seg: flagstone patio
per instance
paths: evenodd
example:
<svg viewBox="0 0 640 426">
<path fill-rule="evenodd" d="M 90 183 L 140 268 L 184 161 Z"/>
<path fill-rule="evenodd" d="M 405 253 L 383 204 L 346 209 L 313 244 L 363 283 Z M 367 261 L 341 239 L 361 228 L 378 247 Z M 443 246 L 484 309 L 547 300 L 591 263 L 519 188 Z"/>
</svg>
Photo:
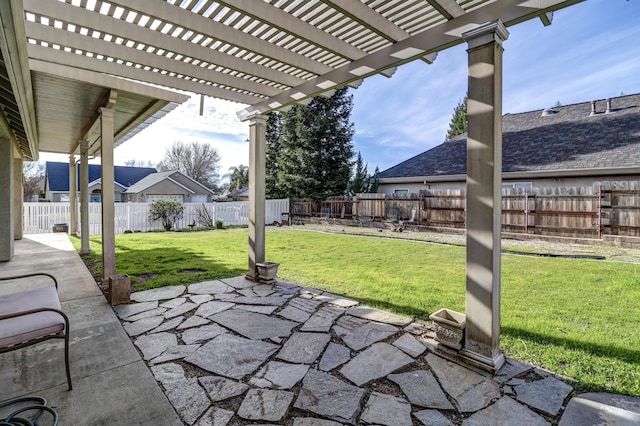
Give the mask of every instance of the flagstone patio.
<svg viewBox="0 0 640 426">
<path fill-rule="evenodd" d="M 317 426 L 346 424 L 413 425 L 547 424 L 561 413 L 573 387 L 546 372 L 510 359 L 495 379 L 456 364 L 438 355 L 437 343 L 427 321 L 417 321 L 361 305 L 343 297 L 283 282 L 272 285 L 256 284 L 243 276 L 177 287 L 166 287 L 132 294 L 135 304 L 116 306 L 115 311 L 171 403 L 185 424 L 201 426 L 254 424 L 260 423 Z"/>
</svg>

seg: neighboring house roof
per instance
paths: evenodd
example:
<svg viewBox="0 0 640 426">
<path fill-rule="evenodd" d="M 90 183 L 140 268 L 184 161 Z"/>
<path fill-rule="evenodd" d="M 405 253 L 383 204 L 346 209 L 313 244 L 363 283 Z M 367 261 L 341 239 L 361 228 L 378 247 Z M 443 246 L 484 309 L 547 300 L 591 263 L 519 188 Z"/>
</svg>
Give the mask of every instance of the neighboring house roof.
<svg viewBox="0 0 640 426">
<path fill-rule="evenodd" d="M 249 188 L 250 187 L 247 186 L 240 188 L 230 193 L 226 194 L 226 197 L 238 197 L 236 198 L 243 197 L 248 197 L 249 195 L 248 190 L 249 192 Z"/>
<path fill-rule="evenodd" d="M 587 102 L 503 116 L 503 172 L 532 172 L 640 167 L 640 94 L 611 98 L 611 113 L 605 114 L 606 101 L 597 101 L 596 115 L 590 116 L 592 102 Z M 466 134 L 457 137 L 381 172 L 380 179 L 419 176 L 441 176 L 466 174 Z"/>
<path fill-rule="evenodd" d="M 101 178 L 100 178 L 98 179 L 97 179 L 88 183 L 88 187 L 90 188 L 94 186 L 99 185 L 101 186 Z M 114 182 L 115 185 L 123 189 L 125 189 L 127 188 L 117 182 Z"/>
<path fill-rule="evenodd" d="M 69 192 L 69 163 L 53 162 L 46 162 L 46 173 L 48 181 L 49 191 L 58 192 Z M 129 187 L 148 175 L 157 172 L 156 168 L 142 167 L 114 166 L 114 181 L 124 188 Z M 93 182 L 101 178 L 101 165 L 88 164 L 89 182 Z M 78 185 L 80 178 L 80 164 L 77 169 Z"/>
<path fill-rule="evenodd" d="M 184 188 L 192 193 L 196 193 L 193 187 L 189 188 L 172 178 L 172 176 L 179 174 L 193 183 L 193 186 L 196 186 L 211 194 L 214 192 L 207 188 L 178 170 L 174 170 L 172 171 L 158 172 L 147 176 L 128 188 L 125 192 L 129 194 L 134 194 L 139 193 L 156 184 L 166 179 L 170 180 L 171 182 Z"/>
<path fill-rule="evenodd" d="M 191 193 L 195 192 L 189 188 L 188 188 L 171 178 L 175 171 L 168 171 L 164 172 L 160 172 L 149 175 L 142 179 L 138 182 L 127 189 L 125 192 L 129 194 L 136 194 L 141 192 L 163 181 L 164 180 L 168 180 L 174 184 L 179 186 L 183 188 Z"/>
</svg>

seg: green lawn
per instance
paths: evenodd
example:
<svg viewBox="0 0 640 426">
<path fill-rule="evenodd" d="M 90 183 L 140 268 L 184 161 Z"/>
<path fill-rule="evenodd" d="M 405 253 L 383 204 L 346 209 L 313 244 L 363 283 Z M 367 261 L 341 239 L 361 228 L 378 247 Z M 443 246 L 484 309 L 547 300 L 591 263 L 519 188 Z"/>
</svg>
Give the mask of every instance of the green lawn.
<svg viewBox="0 0 640 426">
<path fill-rule="evenodd" d="M 507 355 L 575 379 L 580 390 L 605 391 L 640 396 L 640 265 L 590 260 L 533 257 L 505 254 L 502 258 L 502 346 Z M 439 308 L 444 307 L 464 312 L 465 294 L 465 248 L 419 242 L 281 229 L 267 229 L 267 260 L 281 262 L 278 278 L 348 296 L 377 307 L 423 319 Z M 240 275 L 246 273 L 248 234 L 246 229 L 208 232 L 127 234 L 116 236 L 117 272 L 136 276 L 152 273 L 161 274 L 135 288 L 140 289 Z M 91 241 L 91 248 L 99 252 L 101 242 L 98 238 Z M 187 269 L 199 269 L 204 272 L 197 274 L 180 273 Z"/>
</svg>

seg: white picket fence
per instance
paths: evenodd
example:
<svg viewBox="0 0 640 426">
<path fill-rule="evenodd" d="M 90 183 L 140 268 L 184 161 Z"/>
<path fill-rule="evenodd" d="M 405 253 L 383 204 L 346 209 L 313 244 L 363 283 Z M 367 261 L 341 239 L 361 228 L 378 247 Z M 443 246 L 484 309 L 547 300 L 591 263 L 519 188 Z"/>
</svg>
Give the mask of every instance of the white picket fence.
<svg viewBox="0 0 640 426">
<path fill-rule="evenodd" d="M 51 233 L 55 224 L 70 224 L 70 206 L 69 202 L 49 203 L 40 203 L 24 202 L 24 210 L 23 225 L 25 234 L 32 234 Z M 204 206 L 214 221 L 222 220 L 224 225 L 248 225 L 248 201 L 239 202 L 199 203 L 185 203 L 183 217 L 175 225 L 176 229 L 186 228 L 195 222 L 199 227 L 197 209 Z M 150 203 L 116 203 L 114 223 L 116 234 L 123 233 L 127 230 L 145 232 L 162 229 L 160 221 L 151 222 L 148 218 Z M 289 213 L 289 199 L 276 199 L 274 200 L 266 200 L 266 213 L 265 224 L 270 224 L 281 221 L 282 213 Z M 89 231 L 91 235 L 101 234 L 102 224 L 101 203 L 89 203 Z M 80 231 L 80 214 L 78 205 L 78 231 Z"/>
</svg>

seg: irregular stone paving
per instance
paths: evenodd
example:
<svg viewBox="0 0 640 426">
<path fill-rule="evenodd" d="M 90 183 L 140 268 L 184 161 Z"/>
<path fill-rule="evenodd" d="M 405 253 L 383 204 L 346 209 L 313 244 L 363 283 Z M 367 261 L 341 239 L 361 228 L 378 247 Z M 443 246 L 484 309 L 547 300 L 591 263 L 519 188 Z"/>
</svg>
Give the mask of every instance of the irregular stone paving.
<svg viewBox="0 0 640 426">
<path fill-rule="evenodd" d="M 288 283 L 259 284 L 239 276 L 183 286 L 169 287 L 134 293 L 131 298 L 138 303 L 116 306 L 114 310 L 178 414 L 186 425 L 211 426 L 262 424 L 281 424 L 298 426 L 377 425 L 480 425 L 509 424 L 544 425 L 553 419 L 556 423 L 568 402 L 571 386 L 546 372 L 510 359 L 495 377 L 480 374 L 444 358 L 446 351 L 440 352 L 428 322 L 403 317 L 358 304 L 355 300 Z"/>
</svg>

